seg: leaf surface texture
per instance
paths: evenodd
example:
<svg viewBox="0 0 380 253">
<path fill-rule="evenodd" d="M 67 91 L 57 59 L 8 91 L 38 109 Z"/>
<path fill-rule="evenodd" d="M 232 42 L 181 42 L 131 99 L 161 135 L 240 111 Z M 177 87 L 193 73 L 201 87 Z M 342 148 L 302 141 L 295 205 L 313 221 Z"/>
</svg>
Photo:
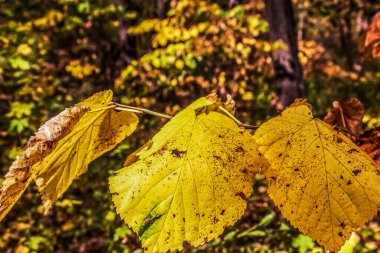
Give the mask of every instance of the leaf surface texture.
<svg viewBox="0 0 380 253">
<path fill-rule="evenodd" d="M 1 186 L 0 199 L 0 220 L 2 220 L 21 196 L 35 176 L 38 171 L 33 166 L 52 152 L 57 145 L 59 140 L 63 138 L 73 129 L 76 124 L 85 113 L 91 109 L 87 106 L 76 106 L 65 110 L 55 117 L 46 122 L 43 126 L 41 126 L 34 136 L 29 139 L 26 146 L 23 151 L 12 164 Z"/>
<path fill-rule="evenodd" d="M 133 158 L 127 161 L 128 166 L 118 171 L 110 179 L 110 188 L 117 211 L 126 222 L 140 237 L 143 246 L 147 252 L 165 252 L 169 250 L 181 250 L 185 241 L 195 246 L 200 245 L 215 238 L 221 234 L 226 226 L 234 224 L 243 214 L 246 208 L 246 200 L 252 193 L 253 175 L 267 165 L 260 157 L 255 143 L 252 136 L 244 129 L 239 127 L 233 120 L 221 113 L 211 110 L 214 102 L 202 97 L 171 119 L 153 139 L 140 152 L 133 154 Z"/>
<path fill-rule="evenodd" d="M 272 166 L 266 172 L 269 184 L 268 192 L 270 196 L 286 218 L 296 227 L 317 241 L 327 249 L 337 251 L 355 229 L 362 226 L 375 215 L 380 204 L 379 169 L 369 156 L 362 151 L 344 135 L 333 130 L 331 126 L 318 119 L 313 118 L 310 107 L 307 103 L 298 101 L 280 115 L 263 124 L 256 132 L 254 136 L 261 152 Z"/>
<path fill-rule="evenodd" d="M 35 169 L 38 173 L 36 181 L 43 200 L 46 212 L 51 207 L 52 203 L 60 197 L 68 188 L 75 179 L 87 171 L 89 163 L 113 148 L 126 137 L 130 135 L 136 128 L 138 123 L 138 119 L 136 115 L 130 112 L 117 112 L 112 108 L 107 107 L 112 98 L 112 94 L 111 90 L 100 92 L 76 105 L 90 107 L 92 111 L 86 113 L 67 136 L 59 141 L 55 149 L 42 161 L 35 165 Z"/>
</svg>

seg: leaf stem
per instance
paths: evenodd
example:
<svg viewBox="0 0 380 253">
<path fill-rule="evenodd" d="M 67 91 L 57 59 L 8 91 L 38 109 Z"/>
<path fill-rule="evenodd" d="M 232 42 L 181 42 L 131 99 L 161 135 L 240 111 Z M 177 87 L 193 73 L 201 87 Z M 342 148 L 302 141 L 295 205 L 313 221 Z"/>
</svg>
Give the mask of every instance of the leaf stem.
<svg viewBox="0 0 380 253">
<path fill-rule="evenodd" d="M 258 126 L 251 125 L 244 123 L 243 123 L 234 116 L 227 110 L 224 108 L 220 106 L 218 108 L 222 111 L 228 116 L 235 121 L 238 125 L 243 127 L 247 129 L 254 129 L 254 130 L 258 129 Z"/>
<path fill-rule="evenodd" d="M 352 132 L 348 129 L 345 127 L 335 126 L 333 127 L 339 131 L 341 131 L 356 137 L 359 137 L 359 135 Z"/>
<path fill-rule="evenodd" d="M 144 108 L 130 106 L 114 102 L 110 102 L 109 105 L 117 110 L 127 111 L 137 113 L 144 113 L 168 119 L 172 119 L 172 116 L 160 113 Z M 219 109 L 224 112 L 227 116 L 234 120 L 238 125 L 247 129 L 252 129 L 257 130 L 258 126 L 251 125 L 244 123 L 243 123 L 235 117 L 227 110 L 219 105 Z"/>
<path fill-rule="evenodd" d="M 130 112 L 141 114 L 144 113 L 142 111 L 134 110 L 135 109 L 130 109 L 119 107 L 115 107 L 115 110 L 125 111 Z"/>
<path fill-rule="evenodd" d="M 97 109 L 89 111 L 88 113 L 92 113 L 104 110 L 111 109 L 112 108 L 116 108 L 116 106 L 114 105 L 109 105 L 111 106 L 104 107 Z"/>
<path fill-rule="evenodd" d="M 115 109 L 121 110 L 134 112 L 139 113 L 144 113 L 160 117 L 168 119 L 170 119 L 173 117 L 171 116 L 153 111 L 152 111 L 148 109 L 136 107 L 125 105 L 114 102 L 110 102 L 110 105 L 113 105 L 117 107 Z"/>
</svg>

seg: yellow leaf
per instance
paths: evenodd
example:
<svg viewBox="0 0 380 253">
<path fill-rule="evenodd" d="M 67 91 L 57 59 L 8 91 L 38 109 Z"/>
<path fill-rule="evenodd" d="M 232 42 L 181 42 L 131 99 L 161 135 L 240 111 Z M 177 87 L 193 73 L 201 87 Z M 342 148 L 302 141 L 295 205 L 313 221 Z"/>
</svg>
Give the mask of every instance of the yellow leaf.
<svg viewBox="0 0 380 253">
<path fill-rule="evenodd" d="M 18 46 L 16 52 L 24 56 L 26 56 L 30 55 L 33 51 L 29 46 L 28 44 L 22 44 Z"/>
<path fill-rule="evenodd" d="M 0 195 L 0 221 L 7 214 L 21 196 L 22 194 L 36 174 L 36 170 L 32 166 L 43 159 L 45 157 L 55 148 L 59 140 L 66 136 L 74 127 L 76 123 L 80 120 L 86 112 L 91 109 L 87 106 L 76 106 L 67 109 L 45 123 L 28 142 L 22 154 L 18 156 L 11 166 L 8 173 L 5 175 L 5 179 L 2 185 Z"/>
<path fill-rule="evenodd" d="M 314 119 L 308 104 L 299 100 L 280 115 L 263 124 L 256 132 L 254 136 L 261 152 L 272 166 L 265 172 L 269 182 L 269 195 L 287 219 L 304 233 L 310 236 L 327 249 L 337 251 L 349 237 L 352 231 L 364 225 L 369 219 L 375 215 L 380 205 L 379 169 L 369 156 L 363 152 L 344 135 L 333 130 L 331 126 L 318 119 Z"/>
<path fill-rule="evenodd" d="M 178 58 L 175 62 L 175 67 L 180 70 L 182 70 L 183 69 L 185 65 L 183 60 L 179 59 Z"/>
<path fill-rule="evenodd" d="M 58 199 L 68 188 L 74 179 L 87 171 L 89 163 L 113 148 L 126 137 L 130 135 L 135 130 L 139 120 L 135 114 L 128 112 L 115 112 L 114 109 L 107 106 L 112 99 L 112 91 L 105 91 L 96 94 L 80 103 L 76 106 L 89 106 L 92 110 L 83 116 L 83 117 L 66 137 L 59 141 L 57 146 L 54 151 L 33 167 L 38 172 L 36 181 L 44 203 L 45 211 L 49 209 L 54 201 Z"/>
<path fill-rule="evenodd" d="M 128 166 L 118 171 L 110 179 L 110 188 L 117 211 L 129 226 L 138 233 L 147 252 L 165 252 L 169 250 L 181 250 L 185 241 L 197 246 L 211 240 L 221 234 L 226 226 L 234 224 L 244 213 L 246 206 L 246 200 L 252 193 L 253 175 L 266 165 L 259 156 L 257 146 L 252 137 L 245 129 L 238 127 L 233 120 L 221 113 L 215 111 L 218 107 L 212 106 L 218 101 L 212 101 L 206 98 L 201 98 L 171 119 L 153 139 L 139 152 L 133 154 L 131 159 L 127 159 Z"/>
</svg>

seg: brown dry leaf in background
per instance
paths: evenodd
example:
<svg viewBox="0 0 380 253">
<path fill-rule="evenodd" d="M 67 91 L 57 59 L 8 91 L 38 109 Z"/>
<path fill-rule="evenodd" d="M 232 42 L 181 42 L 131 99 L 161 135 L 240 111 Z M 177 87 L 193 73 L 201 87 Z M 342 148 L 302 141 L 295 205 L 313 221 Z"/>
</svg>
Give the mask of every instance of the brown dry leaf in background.
<svg viewBox="0 0 380 253">
<path fill-rule="evenodd" d="M 363 59 L 367 59 L 378 58 L 380 57 L 380 12 L 378 12 L 374 17 L 368 29 L 362 37 L 360 38 L 358 48 L 360 54 Z"/>
<path fill-rule="evenodd" d="M 362 119 L 364 115 L 365 110 L 363 104 L 356 98 L 352 98 L 342 103 L 334 100 L 333 105 L 330 109 L 327 115 L 325 116 L 324 121 L 328 123 L 333 126 L 343 127 L 355 134 L 359 133 L 362 129 Z"/>
<path fill-rule="evenodd" d="M 357 138 L 357 145 L 365 152 L 370 155 L 373 160 L 380 166 L 380 126 L 373 128 L 365 132 Z"/>
<path fill-rule="evenodd" d="M 37 171 L 31 169 L 33 165 L 40 161 L 52 151 L 60 140 L 70 133 L 76 124 L 91 107 L 85 106 L 76 106 L 67 109 L 48 121 L 41 127 L 39 129 L 34 136 L 30 138 L 22 154 L 18 156 L 11 166 L 8 173 L 5 175 L 5 179 L 2 185 L 0 195 L 0 219 L 1 221 L 4 217 L 18 200 L 33 178 Z"/>
</svg>

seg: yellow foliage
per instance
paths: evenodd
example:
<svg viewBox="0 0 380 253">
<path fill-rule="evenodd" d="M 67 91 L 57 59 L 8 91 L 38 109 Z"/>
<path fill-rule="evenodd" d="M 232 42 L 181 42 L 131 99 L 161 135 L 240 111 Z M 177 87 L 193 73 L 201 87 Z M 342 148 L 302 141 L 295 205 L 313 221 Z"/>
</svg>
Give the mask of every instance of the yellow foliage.
<svg viewBox="0 0 380 253">
<path fill-rule="evenodd" d="M 17 201 L 30 183 L 35 178 L 43 199 L 45 208 L 49 208 L 52 202 L 58 198 L 69 186 L 74 179 L 86 171 L 89 163 L 115 146 L 134 131 L 138 122 L 137 116 L 129 112 L 121 112 L 117 113 L 108 105 L 112 98 L 112 91 L 105 91 L 96 94 L 73 107 L 64 111 L 44 124 L 32 138 L 30 138 L 22 154 L 16 158 L 5 177 L 0 192 L 0 221 L 7 214 Z"/>
<path fill-rule="evenodd" d="M 35 176 L 37 172 L 33 165 L 39 162 L 51 152 L 57 144 L 57 142 L 69 133 L 84 114 L 90 109 L 86 106 L 79 106 L 67 109 L 44 124 L 32 138 L 28 142 L 22 154 L 15 159 L 5 177 L 1 187 L 0 198 L 0 220 L 2 220 L 21 196 Z"/>
<path fill-rule="evenodd" d="M 33 52 L 31 48 L 30 48 L 28 44 L 22 44 L 18 46 L 16 52 L 24 56 L 28 56 L 29 55 Z"/>
<path fill-rule="evenodd" d="M 125 221 L 141 238 L 143 247 L 149 252 L 165 252 L 169 250 L 182 250 L 185 240 L 195 246 L 201 245 L 217 237 L 223 232 L 224 228 L 233 224 L 243 215 L 246 207 L 246 199 L 251 195 L 253 176 L 261 167 L 266 167 L 266 163 L 260 158 L 256 144 L 250 134 L 243 128 L 238 127 L 232 119 L 216 111 L 218 107 L 218 100 L 211 96 L 211 100 L 204 98 L 198 100 L 171 119 L 153 139 L 129 157 L 126 162 L 127 167 L 117 171 L 115 175 L 110 178 L 110 188 L 117 211 Z"/>
<path fill-rule="evenodd" d="M 67 136 L 60 141 L 54 151 L 43 160 L 34 166 L 38 173 L 35 180 L 38 186 L 43 200 L 46 212 L 51 207 L 52 203 L 62 195 L 68 188 L 74 179 L 87 171 L 89 163 L 116 146 L 121 141 L 132 133 L 136 128 L 139 120 L 135 114 L 128 112 L 116 112 L 111 108 L 107 106 L 112 99 L 112 93 L 110 90 L 98 93 L 76 105 L 79 106 L 88 106 L 93 110 L 86 114 L 78 123 Z"/>
<path fill-rule="evenodd" d="M 256 132 L 254 136 L 261 152 L 270 163 L 271 167 L 266 173 L 269 183 L 269 195 L 287 219 L 304 233 L 310 236 L 329 250 L 339 250 L 345 241 L 355 229 L 364 225 L 369 219 L 375 215 L 380 204 L 379 169 L 372 159 L 355 145 L 344 135 L 333 130 L 331 126 L 318 119 L 314 119 L 310 109 L 310 105 L 302 101 L 298 101 L 280 115 L 263 124 Z"/>
<path fill-rule="evenodd" d="M 380 116 L 376 117 L 374 117 L 368 114 L 365 114 L 363 118 L 363 123 L 365 123 L 369 129 L 373 128 L 377 126 L 380 126 Z"/>
<path fill-rule="evenodd" d="M 84 77 L 92 75 L 100 72 L 100 69 L 93 65 L 87 63 L 87 64 L 82 65 L 79 60 L 72 60 L 66 67 L 66 71 L 70 73 L 71 73 L 71 75 L 79 79 L 83 79 Z"/>
</svg>

